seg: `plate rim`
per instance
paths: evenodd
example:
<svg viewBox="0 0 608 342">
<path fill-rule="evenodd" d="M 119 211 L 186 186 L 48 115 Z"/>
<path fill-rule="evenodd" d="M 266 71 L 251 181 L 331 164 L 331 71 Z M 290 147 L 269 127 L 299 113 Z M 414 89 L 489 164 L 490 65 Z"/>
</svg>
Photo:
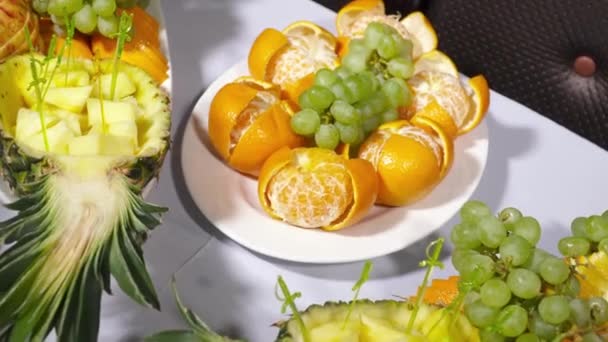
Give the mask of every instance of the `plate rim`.
<svg viewBox="0 0 608 342">
<path fill-rule="evenodd" d="M 217 159 L 223 167 L 238 174 L 217 157 L 217 153 L 209 148 L 200 138 L 195 131 L 197 130 L 197 111 L 203 106 L 202 111 L 205 112 L 204 116 L 208 115 L 208 108 L 214 95 L 211 91 L 217 91 L 220 87 L 229 82 L 225 79 L 232 73 L 236 73 L 237 77 L 243 74 L 235 70 L 246 67 L 246 60 L 241 60 L 229 67 L 222 73 L 200 94 L 187 118 L 188 122 L 185 126 L 180 153 L 180 162 L 186 187 L 194 203 L 212 226 L 234 242 L 254 253 L 280 260 L 299 263 L 314 264 L 339 264 L 356 262 L 388 255 L 394 253 L 414 244 L 430 234 L 435 233 L 458 212 L 453 212 L 443 220 L 438 221 L 434 228 L 426 230 L 406 243 L 400 243 L 390 248 L 376 248 L 356 256 L 335 256 L 331 258 L 316 258 L 287 255 L 277 250 L 256 243 L 244 238 L 235 230 L 225 228 L 226 223 L 219 223 L 208 214 L 204 205 L 200 203 L 191 180 L 191 173 L 184 156 L 188 154 L 188 150 L 192 147 L 188 146 L 188 139 L 193 138 L 213 157 Z M 490 139 L 486 119 L 475 130 L 482 131 L 481 138 L 484 151 L 482 163 L 480 167 L 479 174 L 469 185 L 469 192 L 464 200 L 470 199 L 478 187 L 486 169 L 489 150 L 489 143 Z M 405 208 L 391 208 L 388 210 L 405 210 Z M 239 177 L 247 178 L 248 177 L 239 173 Z M 282 223 L 288 228 L 293 228 L 286 223 Z M 194 157 L 190 156 L 189 160 Z"/>
</svg>

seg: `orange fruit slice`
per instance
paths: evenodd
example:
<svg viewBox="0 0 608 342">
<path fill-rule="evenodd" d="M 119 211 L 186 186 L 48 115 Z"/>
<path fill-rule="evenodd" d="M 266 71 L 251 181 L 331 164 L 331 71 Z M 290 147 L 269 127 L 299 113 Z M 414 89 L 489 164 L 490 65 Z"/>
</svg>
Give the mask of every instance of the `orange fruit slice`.
<svg viewBox="0 0 608 342">
<path fill-rule="evenodd" d="M 279 89 L 275 86 L 266 82 L 262 82 L 244 76 L 222 87 L 215 96 L 210 106 L 209 117 L 209 131 L 210 141 L 219 155 L 233 168 L 243 173 L 256 176 L 264 161 L 274 152 L 284 146 L 296 147 L 305 144 L 303 138 L 293 133 L 290 127 L 290 122 L 293 110 L 287 102 L 280 100 Z"/>
<path fill-rule="evenodd" d="M 371 162 L 377 172 L 379 180 L 379 189 L 377 203 L 389 206 L 403 206 L 419 200 L 426 196 L 442 179 L 451 167 L 453 156 L 453 141 L 438 124 L 427 118 L 419 117 L 414 125 L 405 120 L 396 121 L 382 125 L 361 146 L 359 150 L 359 157 Z"/>
<path fill-rule="evenodd" d="M 248 65 L 250 74 L 257 79 L 273 83 L 279 85 L 283 91 L 283 96 L 297 103 L 297 98 L 303 90 L 307 89 L 312 83 L 315 72 L 323 67 L 333 69 L 339 65 L 339 61 L 336 51 L 338 43 L 335 37 L 327 30 L 309 21 L 298 21 L 289 25 L 282 31 L 270 28 L 263 31 L 256 38 L 250 50 L 248 57 Z"/>
<path fill-rule="evenodd" d="M 436 101 L 432 99 L 432 101 L 415 114 L 412 118 L 412 121 L 416 120 L 419 118 L 424 117 L 429 119 L 440 125 L 445 132 L 451 139 L 455 139 L 458 135 L 458 128 L 455 123 L 451 115 Z"/>
<path fill-rule="evenodd" d="M 424 302 L 431 305 L 443 306 L 447 306 L 453 302 L 459 294 L 458 283 L 460 278 L 457 276 L 451 276 L 446 279 L 433 279 L 430 286 L 427 287 L 424 292 L 423 299 Z M 416 301 L 416 296 L 412 296 L 409 300 Z"/>
<path fill-rule="evenodd" d="M 380 22 L 392 27 L 404 38 L 412 41 L 413 45 L 412 55 L 415 60 L 422 55 L 437 48 L 438 39 L 435 31 L 430 22 L 422 12 L 414 12 L 402 19 L 399 15 L 390 15 L 385 13 L 385 8 L 384 3 L 380 0 L 359 1 L 355 0 L 341 8 L 336 19 L 336 25 L 338 36 L 344 36 L 350 39 L 363 37 L 365 30 L 370 22 Z"/>
<path fill-rule="evenodd" d="M 437 71 L 445 73 L 457 78 L 459 77 L 459 73 L 457 68 L 455 64 L 447 55 L 442 52 L 438 50 L 433 50 L 424 54 L 417 59 L 414 64 L 414 74 L 416 74 L 425 71 Z"/>
<path fill-rule="evenodd" d="M 468 80 L 468 84 L 465 84 L 465 88 L 472 101 L 473 105 L 467 119 L 466 123 L 461 126 L 459 130 L 459 134 L 463 134 L 472 130 L 480 124 L 483 119 L 484 119 L 489 108 L 490 98 L 490 93 L 487 81 L 483 75 L 478 75 Z"/>
<path fill-rule="evenodd" d="M 346 159 L 327 149 L 319 148 L 299 148 L 291 149 L 284 147 L 270 156 L 264 164 L 260 173 L 258 188 L 259 201 L 266 212 L 272 217 L 298 227 L 307 228 L 320 228 L 331 231 L 342 229 L 355 223 L 362 219 L 372 206 L 375 200 L 378 186 L 376 177 L 369 177 L 375 173 L 372 165 L 367 161 L 360 159 Z"/>
</svg>

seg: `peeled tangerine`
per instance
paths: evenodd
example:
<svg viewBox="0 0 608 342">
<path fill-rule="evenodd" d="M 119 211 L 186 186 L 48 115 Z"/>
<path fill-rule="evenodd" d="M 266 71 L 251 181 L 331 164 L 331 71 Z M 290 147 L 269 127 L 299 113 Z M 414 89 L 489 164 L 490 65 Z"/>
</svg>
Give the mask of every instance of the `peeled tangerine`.
<svg viewBox="0 0 608 342">
<path fill-rule="evenodd" d="M 314 73 L 321 68 L 333 69 L 339 65 L 339 60 L 336 52 L 337 40 L 330 32 L 311 22 L 305 21 L 296 21 L 281 31 L 271 28 L 266 29 L 259 34 L 252 45 L 248 57 L 248 65 L 250 74 L 257 79 L 279 85 L 285 97 L 296 103 L 300 93 L 312 85 L 314 78 Z"/>
<path fill-rule="evenodd" d="M 379 184 L 377 203 L 389 206 L 402 206 L 410 204 L 424 197 L 440 182 L 451 167 L 453 158 L 453 141 L 437 123 L 427 118 L 419 117 L 410 122 L 402 120 L 384 124 L 361 145 L 359 152 L 359 157 L 369 161 L 374 167 L 377 172 Z"/>
<path fill-rule="evenodd" d="M 360 220 L 372 206 L 375 200 L 378 186 L 373 167 L 368 161 L 360 159 L 345 159 L 331 150 L 320 148 L 282 148 L 271 156 L 264 164 L 260 174 L 258 189 L 259 200 L 265 211 L 273 217 L 293 225 L 305 228 L 321 228 L 327 230 L 339 230 Z"/>
<path fill-rule="evenodd" d="M 265 160 L 273 153 L 284 146 L 293 147 L 302 146 L 305 142 L 303 138 L 293 133 L 290 127 L 290 122 L 293 111 L 289 103 L 280 99 L 280 90 L 274 85 L 247 77 L 243 77 L 231 82 L 220 89 L 212 101 L 209 113 L 209 133 L 211 142 L 217 152 L 230 166 L 239 171 L 253 176 L 257 175 Z"/>
</svg>

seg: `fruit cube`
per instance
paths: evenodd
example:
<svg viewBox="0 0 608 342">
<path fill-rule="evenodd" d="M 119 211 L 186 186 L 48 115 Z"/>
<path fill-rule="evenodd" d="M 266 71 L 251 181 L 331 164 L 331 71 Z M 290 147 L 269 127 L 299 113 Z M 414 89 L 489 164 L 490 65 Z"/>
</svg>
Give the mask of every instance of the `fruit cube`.
<svg viewBox="0 0 608 342">
<path fill-rule="evenodd" d="M 51 113 L 60 119 L 65 121 L 77 136 L 82 135 L 82 123 L 85 117 L 76 113 L 71 112 L 63 110 L 56 110 Z"/>
<path fill-rule="evenodd" d="M 15 129 L 15 138 L 18 140 L 22 140 L 27 138 L 33 135 L 41 132 L 42 128 L 39 112 L 34 111 L 26 108 L 22 108 L 18 111 L 16 124 Z M 58 118 L 53 115 L 46 113 L 44 117 L 45 126 L 47 127 L 57 122 Z"/>
<path fill-rule="evenodd" d="M 51 82 L 51 87 L 78 87 L 90 85 L 90 78 L 89 73 L 83 70 L 73 70 L 75 71 L 61 72 L 56 73 Z"/>
<path fill-rule="evenodd" d="M 49 152 L 60 154 L 68 153 L 67 152 L 68 143 L 75 137 L 73 132 L 65 121 L 59 121 L 58 123 L 46 129 L 49 148 Z M 44 135 L 40 132 L 30 137 L 22 142 L 40 151 L 45 151 Z"/>
<path fill-rule="evenodd" d="M 129 137 L 121 137 L 109 135 L 101 133 L 90 133 L 86 135 L 74 138 L 70 143 L 68 149 L 69 154 L 82 156 L 85 155 L 103 155 L 120 156 L 133 155 L 135 151 L 135 147 L 132 141 Z"/>
<path fill-rule="evenodd" d="M 127 96 L 134 94 L 137 90 L 134 83 L 130 80 L 126 73 L 122 72 L 117 73 L 115 90 L 114 99 L 121 99 Z M 99 87 L 98 86 L 101 82 L 101 86 L 102 94 L 104 99 L 112 99 L 111 94 L 112 74 L 105 74 L 100 76 L 100 82 L 94 80 L 94 89 L 93 93 L 95 97 L 100 97 Z"/>
<path fill-rule="evenodd" d="M 68 153 L 71 155 L 81 156 L 92 155 L 99 155 L 101 151 L 100 137 L 96 134 L 92 134 L 90 135 L 80 136 L 75 138 L 71 140 L 68 146 Z"/>
<path fill-rule="evenodd" d="M 106 125 L 107 124 L 126 121 L 135 121 L 135 112 L 136 108 L 133 104 L 124 102 L 103 100 L 103 112 Z M 102 124 L 102 100 L 95 98 L 91 98 L 87 100 L 87 107 L 88 123 L 89 127 Z"/>
<path fill-rule="evenodd" d="M 115 156 L 134 155 L 135 153 L 135 146 L 131 138 L 127 137 L 108 135 L 101 135 L 101 154 L 106 155 L 117 155 Z"/>
<path fill-rule="evenodd" d="M 134 121 L 125 121 L 121 122 L 118 122 L 107 125 L 107 134 L 120 137 L 128 137 L 136 147 L 138 143 L 138 135 L 137 126 Z"/>
<path fill-rule="evenodd" d="M 82 112 L 92 90 L 92 86 L 83 86 L 81 87 L 67 87 L 49 88 L 44 101 L 59 108 L 78 113 Z"/>
</svg>

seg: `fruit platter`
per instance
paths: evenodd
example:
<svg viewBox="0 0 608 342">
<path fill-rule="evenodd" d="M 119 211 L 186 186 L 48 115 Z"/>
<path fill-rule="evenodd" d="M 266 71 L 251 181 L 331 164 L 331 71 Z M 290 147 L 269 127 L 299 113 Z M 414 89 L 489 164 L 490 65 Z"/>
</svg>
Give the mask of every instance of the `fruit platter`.
<svg viewBox="0 0 608 342">
<path fill-rule="evenodd" d="M 167 210 L 144 200 L 144 193 L 158 176 L 170 145 L 171 111 L 170 107 L 168 50 L 158 1 L 70 0 L 0 0 L 0 109 L 1 169 L 5 206 L 16 214 L 0 224 L 0 341 L 42 341 L 51 333 L 60 341 L 95 341 L 98 337 L 101 298 L 103 293 L 112 293 L 112 287 L 118 287 L 134 301 L 144 306 L 159 308 L 158 298 L 145 264 L 142 246 Z"/>
<path fill-rule="evenodd" d="M 402 18 L 386 13 L 382 2 L 354 1 L 341 9 L 335 18 L 335 33 L 308 20 L 295 21 L 283 28 L 265 28 L 258 33 L 247 51 L 247 59 L 227 70 L 207 88 L 195 106 L 182 146 L 182 167 L 187 186 L 197 206 L 220 231 L 247 248 L 277 258 L 301 262 L 324 263 L 356 261 L 387 254 L 402 249 L 441 227 L 473 193 L 482 175 L 487 156 L 488 136 L 484 120 L 489 108 L 489 86 L 482 74 L 469 78 L 461 75 L 449 57 L 437 49 L 438 40 L 432 26 L 421 12 L 415 12 Z"/>
</svg>

